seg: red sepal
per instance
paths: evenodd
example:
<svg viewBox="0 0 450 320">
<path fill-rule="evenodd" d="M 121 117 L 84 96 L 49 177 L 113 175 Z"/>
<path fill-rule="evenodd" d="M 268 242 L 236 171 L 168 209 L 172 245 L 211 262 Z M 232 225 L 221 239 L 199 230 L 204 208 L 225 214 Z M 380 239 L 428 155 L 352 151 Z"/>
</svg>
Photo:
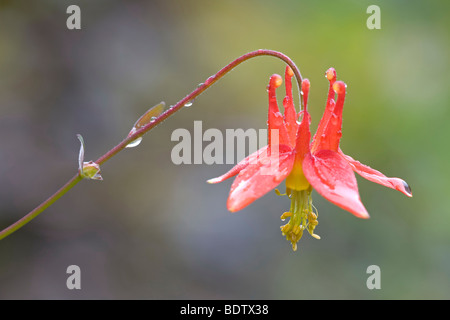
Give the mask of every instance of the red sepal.
<svg viewBox="0 0 450 320">
<path fill-rule="evenodd" d="M 343 157 L 336 152 L 329 150 L 322 150 L 314 154 L 308 154 L 302 163 L 304 175 L 315 190 L 325 198 L 336 205 L 360 218 L 369 218 L 369 214 L 362 203 L 360 198 L 356 179 L 351 166 Z"/>
<path fill-rule="evenodd" d="M 232 184 L 227 203 L 228 210 L 234 212 L 242 209 L 257 199 L 263 196 L 281 183 L 291 172 L 293 165 L 295 156 L 290 147 L 286 145 L 280 145 L 277 153 L 273 148 L 268 152 L 264 152 L 259 158 L 257 164 L 250 164 L 240 171 L 240 172 Z"/>
<path fill-rule="evenodd" d="M 410 188 L 408 184 L 403 180 L 399 178 L 395 178 L 388 177 L 378 171 L 360 163 L 360 162 L 355 160 L 351 157 L 344 154 L 339 148 L 339 152 L 350 165 L 352 169 L 364 178 L 368 180 L 382 185 L 399 191 L 409 197 L 412 197 L 412 193 Z"/>
</svg>

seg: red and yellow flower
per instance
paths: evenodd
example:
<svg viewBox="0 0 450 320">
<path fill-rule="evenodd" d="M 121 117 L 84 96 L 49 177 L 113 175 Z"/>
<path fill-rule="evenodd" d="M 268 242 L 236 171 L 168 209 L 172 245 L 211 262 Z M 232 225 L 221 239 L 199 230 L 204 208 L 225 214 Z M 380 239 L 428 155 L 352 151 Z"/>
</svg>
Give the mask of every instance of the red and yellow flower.
<svg viewBox="0 0 450 320">
<path fill-rule="evenodd" d="M 285 74 L 286 95 L 283 101 L 284 115 L 279 110 L 275 91 L 282 83 L 282 77 L 276 74 L 272 75 L 268 86 L 269 104 L 268 120 L 269 138 L 268 145 L 247 157 L 222 176 L 209 180 L 208 183 L 218 183 L 237 175 L 231 187 L 227 203 L 228 209 L 233 212 L 240 210 L 275 188 L 284 180 L 286 184 L 286 194 L 291 200 L 290 209 L 281 216 L 282 221 L 289 217 L 289 222 L 281 227 L 282 233 L 292 244 L 293 250 L 297 250 L 297 243 L 305 229 L 315 238 L 321 238 L 313 232 L 318 223 L 317 212 L 312 204 L 311 193 L 313 189 L 329 201 L 360 218 L 369 218 L 369 214 L 361 201 L 354 172 L 371 181 L 399 191 L 410 197 L 412 196 L 411 189 L 404 180 L 397 178 L 390 178 L 344 154 L 339 147 L 341 136 L 343 106 L 346 94 L 346 83 L 336 80 L 336 73 L 333 68 L 327 69 L 326 76 L 329 82 L 329 91 L 325 111 L 314 136 L 311 141 L 310 116 L 307 110 L 308 96 L 310 85 L 309 79 L 304 79 L 301 84 L 304 104 L 304 109 L 297 114 L 292 97 L 292 70 L 287 66 Z M 270 136 L 274 133 L 278 133 L 278 143 L 274 144 Z"/>
</svg>

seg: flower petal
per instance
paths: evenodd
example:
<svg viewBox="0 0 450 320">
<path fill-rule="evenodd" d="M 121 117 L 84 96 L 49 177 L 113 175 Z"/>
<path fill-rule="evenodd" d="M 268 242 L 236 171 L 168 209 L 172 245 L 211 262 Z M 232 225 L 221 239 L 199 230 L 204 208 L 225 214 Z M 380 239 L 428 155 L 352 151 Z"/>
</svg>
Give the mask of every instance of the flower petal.
<svg viewBox="0 0 450 320">
<path fill-rule="evenodd" d="M 407 183 L 403 180 L 399 178 L 395 178 L 388 177 L 378 171 L 360 163 L 360 162 L 355 160 L 351 157 L 344 154 L 339 148 L 339 152 L 350 165 L 352 169 L 364 178 L 368 180 L 382 185 L 399 191 L 409 197 L 412 197 L 411 189 Z"/>
<path fill-rule="evenodd" d="M 228 210 L 234 212 L 242 209 L 257 199 L 261 197 L 273 189 L 283 181 L 290 173 L 292 169 L 295 156 L 290 147 L 286 145 L 279 145 L 278 152 L 274 152 L 276 148 L 264 153 L 260 156 L 256 164 L 250 164 L 239 173 L 232 185 L 227 203 Z"/>
<path fill-rule="evenodd" d="M 303 161 L 303 171 L 305 176 L 314 189 L 325 198 L 343 209 L 348 211 L 360 218 L 369 218 L 369 214 L 361 202 L 356 179 L 351 166 L 343 157 L 336 152 L 329 150 L 323 150 L 313 154 L 308 154 Z"/>
<path fill-rule="evenodd" d="M 312 149 L 313 153 L 320 150 L 327 150 L 338 151 L 340 140 L 342 136 L 342 118 L 343 108 L 346 92 L 346 86 L 344 82 L 340 81 L 335 81 L 332 87 L 337 94 L 337 99 L 333 108 L 333 102 L 331 99 L 329 106 L 327 102 L 327 107 L 314 139 Z M 330 111 L 332 107 L 334 110 Z"/>
<path fill-rule="evenodd" d="M 292 82 L 291 78 L 292 78 L 294 74 L 291 68 L 287 65 L 285 72 L 285 83 L 286 95 L 283 100 L 284 112 L 284 118 L 285 124 L 289 138 L 290 146 L 294 147 L 296 140 L 296 136 L 298 127 L 297 118 L 297 113 L 294 105 L 292 93 Z"/>
<path fill-rule="evenodd" d="M 271 136 L 274 131 L 272 130 L 277 130 L 279 138 L 279 144 L 283 144 L 290 145 L 288 133 L 286 127 L 283 116 L 279 110 L 276 94 L 276 90 L 282 83 L 282 78 L 278 74 L 274 74 L 270 77 L 269 84 L 267 87 L 269 103 L 268 120 L 268 143 L 270 147 L 272 141 Z"/>
<path fill-rule="evenodd" d="M 297 158 L 302 162 L 305 156 L 305 155 L 310 153 L 310 143 L 311 137 L 310 126 L 311 118 L 307 110 L 302 110 L 303 117 L 300 124 L 299 124 L 297 133 L 295 149 L 296 150 Z"/>
<path fill-rule="evenodd" d="M 324 113 L 319 123 L 318 128 L 315 135 L 314 134 L 311 150 L 312 148 L 313 152 L 317 150 L 318 145 L 320 141 L 319 137 L 321 137 L 325 132 L 325 130 L 333 112 L 335 105 L 335 92 L 333 89 L 333 85 L 336 80 L 336 72 L 334 68 L 329 68 L 326 73 L 326 76 L 329 81 L 329 90 L 327 99 L 326 106 Z"/>
<path fill-rule="evenodd" d="M 219 183 L 238 174 L 241 170 L 245 169 L 249 164 L 255 164 L 258 162 L 258 158 L 263 154 L 268 152 L 267 151 L 268 146 L 264 146 L 264 147 L 258 150 L 242 160 L 228 172 L 218 177 L 207 180 L 207 182 L 212 184 Z"/>
</svg>

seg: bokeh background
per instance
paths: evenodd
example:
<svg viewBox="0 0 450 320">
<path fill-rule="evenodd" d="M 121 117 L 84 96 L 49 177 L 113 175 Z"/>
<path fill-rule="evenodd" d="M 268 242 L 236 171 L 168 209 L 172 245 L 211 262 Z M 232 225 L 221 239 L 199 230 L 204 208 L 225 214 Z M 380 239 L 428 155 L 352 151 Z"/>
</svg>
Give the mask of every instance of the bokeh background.
<svg viewBox="0 0 450 320">
<path fill-rule="evenodd" d="M 310 107 L 313 131 L 323 113 L 328 85 L 323 73 L 332 65 L 348 86 L 341 148 L 350 155 L 390 176 L 402 177 L 413 187 L 413 199 L 357 177 L 362 199 L 372 219 L 359 220 L 313 193 L 314 203 L 319 211 L 318 241 L 305 234 L 296 253 L 280 233 L 280 215 L 289 208 L 289 199 L 270 193 L 239 213 L 226 211 L 226 200 L 232 180 L 213 186 L 204 181 L 228 170 L 232 165 L 173 165 L 170 157 L 172 148 L 171 133 L 178 128 L 193 130 L 193 120 L 202 120 L 204 129 L 266 128 L 267 106 L 266 87 L 270 74 L 284 72 L 284 63 L 269 57 L 258 57 L 237 68 L 184 109 L 151 131 L 137 148 L 125 150 L 102 166 L 103 182 L 83 181 L 45 212 L 16 233 L 0 241 L 0 299 L 450 299 L 450 211 L 449 182 L 450 94 L 448 89 L 450 22 L 448 15 L 450 4 L 445 1 L 268 1 L 264 0 L 190 1 L 28 1 L 0 1 L 0 228 L 15 222 L 63 185 L 76 172 L 79 143 L 75 134 L 82 134 L 86 144 L 86 160 L 96 159 L 124 138 L 137 118 L 151 106 L 162 101 L 172 105 L 230 61 L 244 53 L 263 47 L 288 54 L 311 81 Z M 81 290 L 66 289 L 66 268 L 73 263 L 81 268 Z M 67 7 L 73 3 L 81 7 L 81 30 L 66 29 Z M 381 30 L 368 30 L 366 8 L 373 3 L 381 7 Z M 381 290 L 368 290 L 366 267 L 377 264 L 381 269 Z"/>
</svg>

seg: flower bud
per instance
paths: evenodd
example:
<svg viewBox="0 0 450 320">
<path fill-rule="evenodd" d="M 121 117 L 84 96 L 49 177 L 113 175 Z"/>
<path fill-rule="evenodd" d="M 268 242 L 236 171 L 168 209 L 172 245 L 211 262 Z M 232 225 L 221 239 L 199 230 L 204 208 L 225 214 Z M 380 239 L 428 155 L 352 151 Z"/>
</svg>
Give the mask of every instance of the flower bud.
<svg viewBox="0 0 450 320">
<path fill-rule="evenodd" d="M 81 170 L 80 173 L 83 178 L 97 180 L 103 180 L 102 176 L 100 174 L 100 166 L 96 163 L 92 161 L 88 161 L 90 162 L 84 162 Z"/>
</svg>

